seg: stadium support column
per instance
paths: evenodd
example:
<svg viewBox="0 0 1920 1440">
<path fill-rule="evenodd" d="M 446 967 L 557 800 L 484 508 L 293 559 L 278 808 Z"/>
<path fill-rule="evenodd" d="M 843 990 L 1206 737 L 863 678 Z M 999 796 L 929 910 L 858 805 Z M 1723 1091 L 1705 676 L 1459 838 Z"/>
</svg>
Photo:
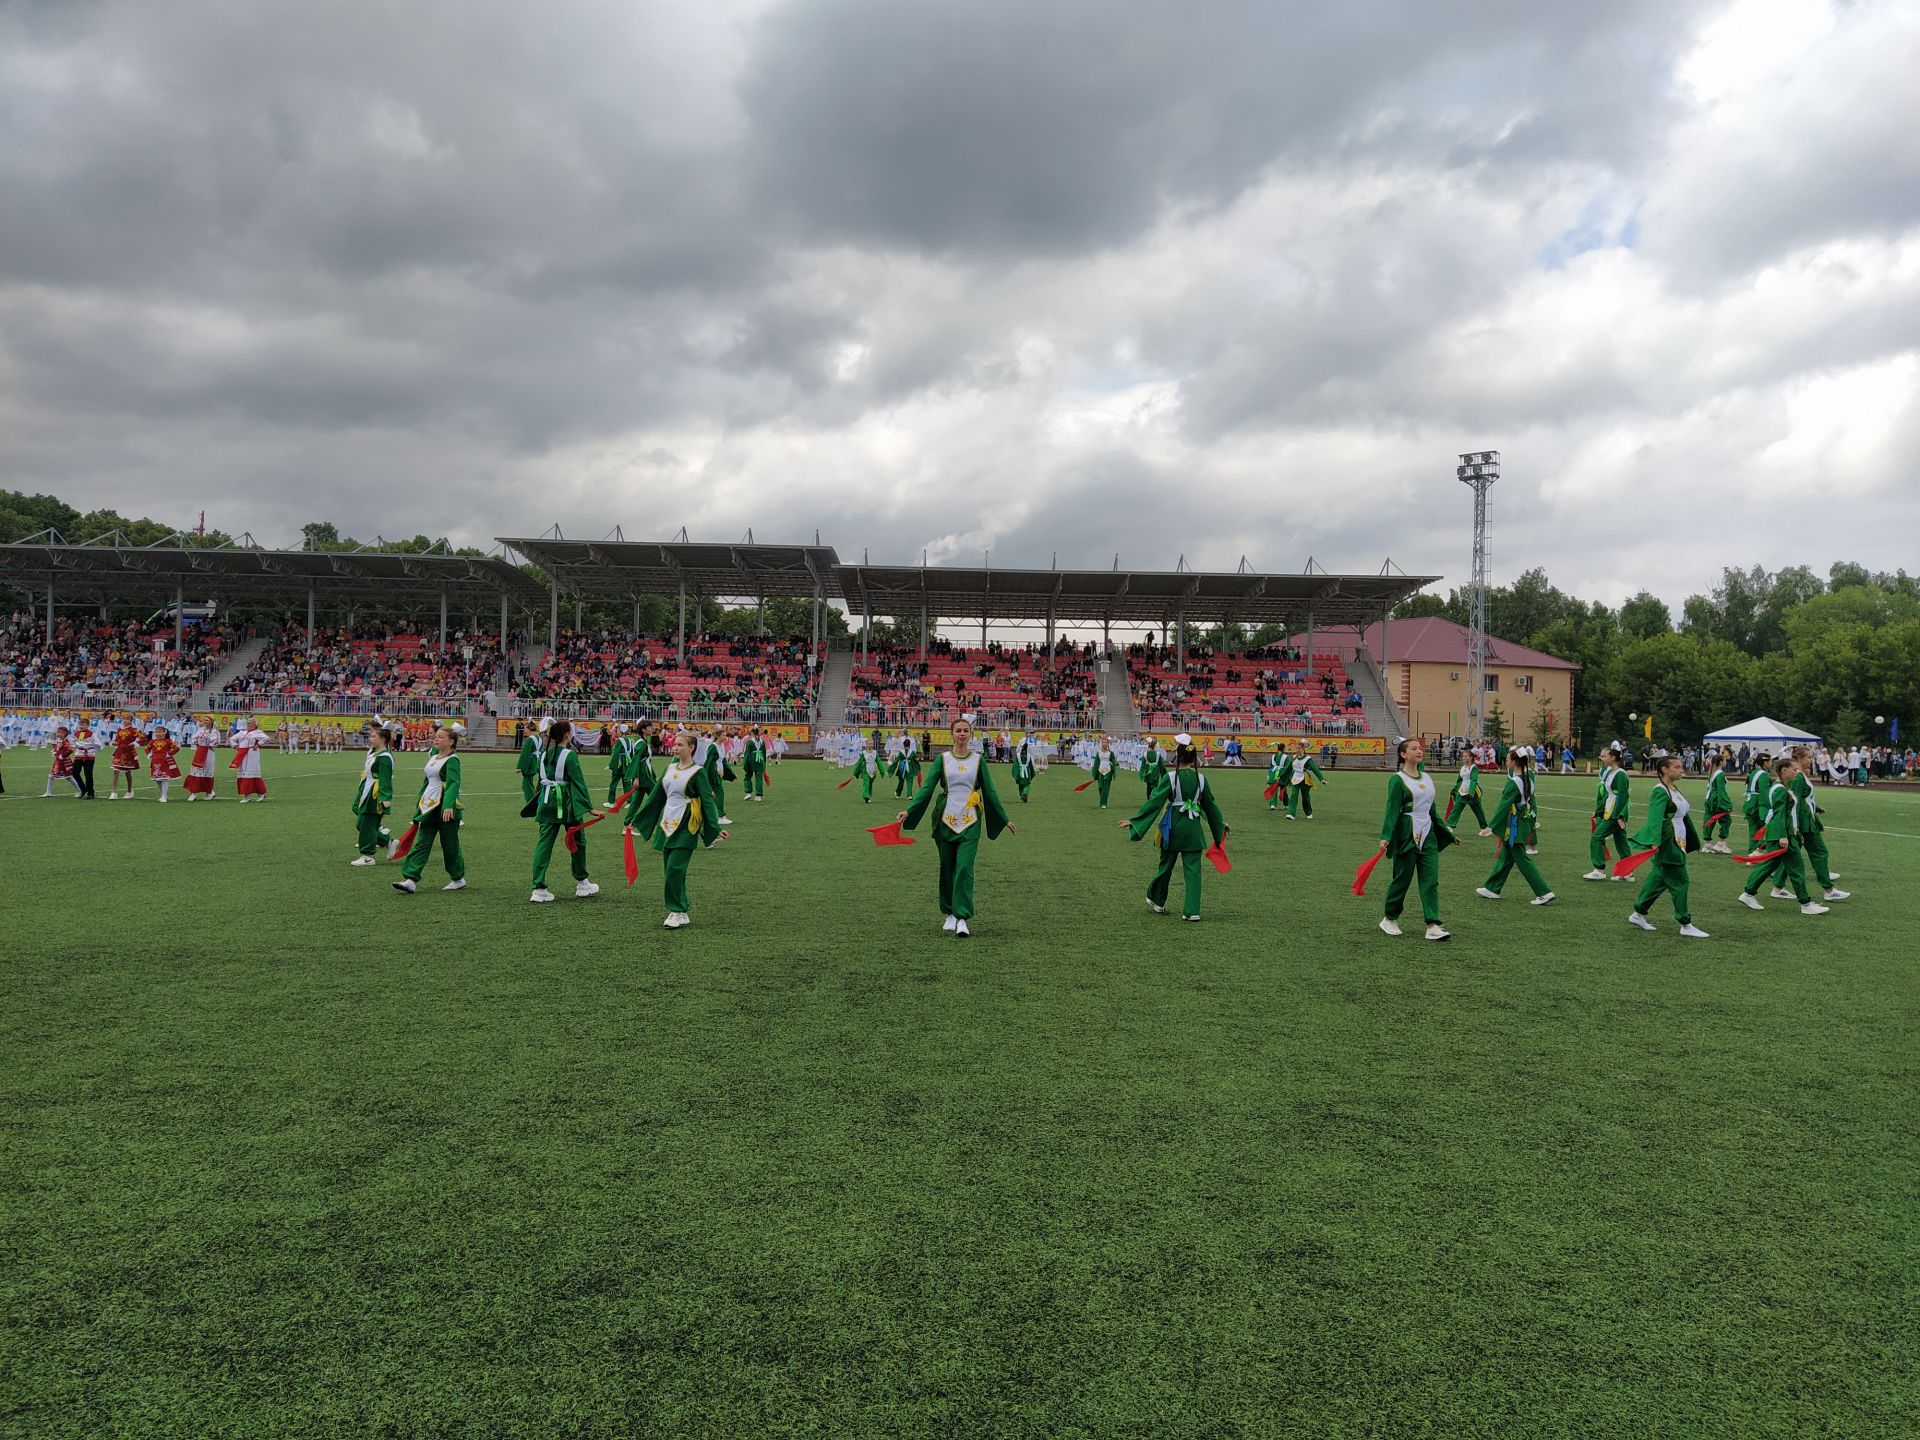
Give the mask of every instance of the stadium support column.
<svg viewBox="0 0 1920 1440">
<path fill-rule="evenodd" d="M 583 629 L 583 597 L 576 592 L 574 623 L 574 630 L 577 636 Z"/>
<path fill-rule="evenodd" d="M 314 644 L 316 623 L 316 588 L 310 585 L 307 598 L 306 643 L 307 648 L 311 650 Z"/>
<path fill-rule="evenodd" d="M 440 593 L 439 633 L 438 642 L 439 648 L 444 650 L 447 642 L 448 616 L 448 596 L 444 587 Z"/>
<path fill-rule="evenodd" d="M 184 617 L 184 582 L 177 584 L 176 603 L 175 647 L 176 657 L 180 654 L 183 647 Z"/>
<path fill-rule="evenodd" d="M 1054 646 L 1056 635 L 1056 611 L 1057 601 L 1050 600 L 1048 612 L 1046 637 L 1047 645 L 1047 669 L 1050 673 L 1055 669 Z"/>
<path fill-rule="evenodd" d="M 1309 608 L 1308 617 L 1306 657 L 1306 674 L 1310 680 L 1314 675 L 1314 612 Z"/>
<path fill-rule="evenodd" d="M 500 595 L 499 618 L 499 641 L 503 659 L 506 655 L 508 638 L 508 597 L 504 589 Z"/>
<path fill-rule="evenodd" d="M 1390 607 L 1383 604 L 1381 624 L 1380 655 L 1376 658 L 1380 668 L 1382 685 L 1386 695 L 1389 720 L 1393 718 L 1396 712 L 1388 666 L 1388 658 L 1390 647 Z"/>
<path fill-rule="evenodd" d="M 557 650 L 557 640 L 559 605 L 557 574 L 550 575 L 550 602 L 549 651 Z"/>
<path fill-rule="evenodd" d="M 756 632 L 758 636 L 763 638 L 766 634 L 765 607 L 765 598 L 762 594 L 758 599 L 757 609 Z"/>
<path fill-rule="evenodd" d="M 632 619 L 630 630 L 630 637 L 637 640 L 640 634 L 641 616 L 641 601 L 636 597 L 633 602 Z"/>
<path fill-rule="evenodd" d="M 927 656 L 928 642 L 928 619 L 927 608 L 923 600 L 920 615 L 919 658 L 924 662 Z"/>
<path fill-rule="evenodd" d="M 684 667 L 686 655 L 686 588 L 684 582 L 679 585 L 678 596 L 678 616 L 676 649 L 677 663 Z"/>
<path fill-rule="evenodd" d="M 1183 675 L 1186 670 L 1186 624 L 1183 609 L 1176 615 L 1175 626 L 1176 670 Z"/>
<path fill-rule="evenodd" d="M 861 636 L 861 658 L 860 663 L 863 668 L 869 663 L 870 650 L 871 612 L 869 607 L 863 609 L 863 614 Z"/>
<path fill-rule="evenodd" d="M 55 597 L 54 582 L 50 577 L 47 586 L 46 614 L 45 625 L 45 642 L 52 646 L 54 634 L 54 617 Z"/>
</svg>

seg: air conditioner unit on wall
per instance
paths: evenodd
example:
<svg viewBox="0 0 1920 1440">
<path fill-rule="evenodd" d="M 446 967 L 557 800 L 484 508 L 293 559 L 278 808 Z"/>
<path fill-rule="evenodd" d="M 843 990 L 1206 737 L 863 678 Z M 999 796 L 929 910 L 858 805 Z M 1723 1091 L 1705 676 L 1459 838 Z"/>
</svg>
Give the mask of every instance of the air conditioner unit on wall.
<svg viewBox="0 0 1920 1440">
<path fill-rule="evenodd" d="M 1450 672 L 1450 679 L 1453 681 L 1458 681 L 1462 678 L 1460 673 L 1458 670 Z"/>
</svg>

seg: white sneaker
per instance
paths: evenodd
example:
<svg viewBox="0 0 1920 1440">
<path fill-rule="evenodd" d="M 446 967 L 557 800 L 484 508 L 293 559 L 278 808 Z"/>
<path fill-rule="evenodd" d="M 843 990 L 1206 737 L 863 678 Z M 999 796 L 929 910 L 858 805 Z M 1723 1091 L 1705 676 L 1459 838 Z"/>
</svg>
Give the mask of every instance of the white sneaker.
<svg viewBox="0 0 1920 1440">
<path fill-rule="evenodd" d="M 683 912 L 673 912 L 666 917 L 663 928 L 674 929 L 683 928 L 691 924 L 690 914 Z"/>
<path fill-rule="evenodd" d="M 588 880 L 582 880 L 576 885 L 575 894 L 576 898 L 587 898 L 599 893 L 599 888 L 597 884 Z"/>
<path fill-rule="evenodd" d="M 1772 898 L 1781 899 L 1792 899 L 1793 895 L 1791 891 L 1785 887 L 1780 887 L 1776 886 L 1769 893 Z"/>
<path fill-rule="evenodd" d="M 533 890 L 530 896 L 531 903 L 552 903 L 555 899 L 554 893 L 544 887 Z"/>
<path fill-rule="evenodd" d="M 1403 932 L 1395 919 L 1383 918 L 1379 923 L 1379 929 L 1384 933 L 1390 936 L 1397 937 L 1401 936 Z"/>
<path fill-rule="evenodd" d="M 416 892 L 416 883 L 413 879 L 404 878 L 393 883 L 393 888 L 403 893 L 412 894 Z"/>
<path fill-rule="evenodd" d="M 1681 926 L 1679 933 L 1682 937 L 1691 938 L 1710 938 L 1709 934 L 1701 930 L 1693 923 L 1689 922 Z"/>
<path fill-rule="evenodd" d="M 1801 913 L 1807 915 L 1816 915 L 1830 913 L 1829 908 L 1811 901 L 1800 907 Z"/>
<path fill-rule="evenodd" d="M 1425 938 L 1430 941 L 1446 941 L 1451 939 L 1450 933 L 1438 923 L 1426 925 Z"/>
<path fill-rule="evenodd" d="M 1489 828 L 1481 828 L 1478 833 L 1481 838 L 1490 838 L 1494 832 Z"/>
<path fill-rule="evenodd" d="M 971 933 L 967 920 L 962 920 L 956 921 L 955 932 L 956 938 L 969 938 Z"/>
<path fill-rule="evenodd" d="M 373 855 L 360 855 L 350 862 L 351 866 L 358 867 L 371 866 L 377 863 Z"/>
<path fill-rule="evenodd" d="M 1850 898 L 1850 893 L 1836 888 L 1830 888 L 1823 892 L 1822 898 L 1828 901 L 1842 901 Z"/>
<path fill-rule="evenodd" d="M 1165 906 L 1164 907 L 1148 899 L 1146 902 L 1148 909 L 1155 914 L 1166 914 Z"/>
<path fill-rule="evenodd" d="M 724 826 L 729 825 L 733 823 L 729 817 L 723 815 L 718 818 L 717 823 Z"/>
<path fill-rule="evenodd" d="M 1626 921 L 1630 924 L 1647 932 L 1654 932 L 1656 928 L 1647 917 L 1636 911 L 1630 911 Z"/>
<path fill-rule="evenodd" d="M 1193 915 L 1183 915 L 1183 920 L 1192 923 L 1200 923 L 1202 916 L 1195 914 Z"/>
<path fill-rule="evenodd" d="M 1837 882 L 1841 877 L 1838 872 L 1829 872 L 1829 879 L 1832 881 Z"/>
<path fill-rule="evenodd" d="M 1497 901 L 1502 898 L 1501 894 L 1483 886 L 1476 888 L 1475 893 L 1483 898 L 1490 900 Z"/>
<path fill-rule="evenodd" d="M 955 916 L 948 914 L 944 920 L 942 928 L 944 932 L 951 933 L 955 930 L 958 922 Z"/>
<path fill-rule="evenodd" d="M 1610 878 L 1605 871 L 1596 868 L 1586 872 L 1582 878 L 1589 881 L 1603 881 Z"/>
<path fill-rule="evenodd" d="M 1743 891 L 1740 897 L 1740 903 L 1750 909 L 1757 911 L 1764 910 L 1764 906 L 1753 894 Z"/>
<path fill-rule="evenodd" d="M 1533 898 L 1530 903 L 1535 906 L 1543 906 L 1554 902 L 1557 898 L 1554 892 L 1549 891 L 1539 896 Z"/>
<path fill-rule="evenodd" d="M 466 887 L 466 880 L 464 878 L 451 881 L 442 887 L 443 891 L 459 891 Z"/>
<path fill-rule="evenodd" d="M 111 802 L 120 798 L 118 792 L 110 792 L 108 799 Z"/>
<path fill-rule="evenodd" d="M 1293 821 L 1296 817 L 1293 813 L 1286 813 L 1284 818 L 1289 821 Z"/>
<path fill-rule="evenodd" d="M 1525 848 L 1525 853 L 1531 857 L 1536 856 L 1540 853 L 1537 847 L 1530 846 Z"/>
</svg>

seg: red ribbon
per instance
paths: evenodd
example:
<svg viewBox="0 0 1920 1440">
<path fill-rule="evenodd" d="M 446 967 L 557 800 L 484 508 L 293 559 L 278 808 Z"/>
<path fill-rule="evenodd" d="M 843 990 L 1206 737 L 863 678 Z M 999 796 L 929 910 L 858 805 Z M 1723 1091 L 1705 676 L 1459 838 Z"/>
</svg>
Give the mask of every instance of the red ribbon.
<svg viewBox="0 0 1920 1440">
<path fill-rule="evenodd" d="M 836 786 L 836 790 L 841 790 L 847 787 L 855 777 L 849 775 L 848 779 L 842 781 Z"/>
<path fill-rule="evenodd" d="M 404 832 L 396 843 L 390 858 L 395 860 L 404 859 L 410 849 L 419 828 L 418 820 Z"/>
<path fill-rule="evenodd" d="M 1717 823 L 1721 820 L 1729 818 L 1731 811 L 1722 811 L 1709 816 L 1705 822 L 1707 826 L 1711 826 Z"/>
<path fill-rule="evenodd" d="M 1754 855 L 1732 857 L 1736 863 L 1747 865 L 1753 865 L 1765 863 L 1786 854 L 1789 847 L 1783 846 L 1777 849 Z"/>
<path fill-rule="evenodd" d="M 1351 893 L 1356 896 L 1364 896 L 1366 886 L 1375 868 L 1386 853 L 1384 848 L 1367 861 L 1357 867 Z"/>
<path fill-rule="evenodd" d="M 1612 873 L 1615 878 L 1624 878 L 1630 875 L 1655 854 L 1656 850 L 1648 850 L 1635 855 L 1624 857 L 1614 863 Z"/>
<path fill-rule="evenodd" d="M 1205 856 L 1212 864 L 1218 873 L 1228 873 L 1233 869 L 1232 862 L 1227 858 L 1223 840 L 1216 842 L 1204 852 Z"/>
<path fill-rule="evenodd" d="M 873 836 L 876 846 L 882 847 L 912 845 L 917 843 L 915 838 L 902 834 L 902 822 L 897 821 L 890 824 L 877 827 L 868 827 L 868 833 Z"/>
<path fill-rule="evenodd" d="M 629 888 L 636 882 L 638 874 L 638 864 L 634 836 L 630 828 L 625 831 L 623 864 Z"/>
<path fill-rule="evenodd" d="M 570 853 L 576 853 L 579 847 L 578 832 L 599 823 L 605 818 L 604 814 L 596 813 L 593 817 L 578 824 L 567 828 L 564 835 L 565 848 Z"/>
<path fill-rule="evenodd" d="M 1091 779 L 1074 787 L 1074 793 L 1079 793 L 1091 787 L 1096 782 Z"/>
<path fill-rule="evenodd" d="M 1269 800 L 1273 800 L 1281 788 L 1281 782 L 1277 781 L 1263 789 L 1263 797 Z"/>
</svg>

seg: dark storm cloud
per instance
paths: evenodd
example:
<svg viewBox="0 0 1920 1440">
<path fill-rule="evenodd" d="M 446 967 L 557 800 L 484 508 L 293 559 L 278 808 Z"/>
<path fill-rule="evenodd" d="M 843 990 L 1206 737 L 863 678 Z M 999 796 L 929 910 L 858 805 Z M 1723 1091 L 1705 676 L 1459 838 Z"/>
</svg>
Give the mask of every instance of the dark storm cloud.
<svg viewBox="0 0 1920 1440">
<path fill-rule="evenodd" d="M 1770 109 L 1696 105 L 1674 73 L 1711 3 L 1226 4 L 962 3 L 417 0 L 95 2 L 0 6 L 0 459 L 11 485 L 285 538 L 320 515 L 365 533 L 451 530 L 467 540 L 542 528 L 812 535 L 886 559 L 993 545 L 997 564 L 1143 563 L 1282 564 L 1458 550 L 1451 529 L 1401 523 L 1386 499 L 1420 493 L 1429 450 L 1522 436 L 1536 464 L 1581 469 L 1622 430 L 1653 433 L 1737 395 L 1753 438 L 1725 437 L 1697 463 L 1730 477 L 1806 417 L 1794 387 L 1910 353 L 1920 288 L 1899 280 L 1916 218 L 1911 86 L 1899 82 L 1914 32 L 1887 3 L 1853 5 Z M 1901 427 L 1848 475 L 1862 486 L 1913 433 Z M 1858 247 L 1791 270 L 1796 248 L 1839 239 Z M 1835 73 L 1851 85 L 1845 105 L 1823 99 Z M 1603 286 L 1618 313 L 1582 307 Z"/>
</svg>

